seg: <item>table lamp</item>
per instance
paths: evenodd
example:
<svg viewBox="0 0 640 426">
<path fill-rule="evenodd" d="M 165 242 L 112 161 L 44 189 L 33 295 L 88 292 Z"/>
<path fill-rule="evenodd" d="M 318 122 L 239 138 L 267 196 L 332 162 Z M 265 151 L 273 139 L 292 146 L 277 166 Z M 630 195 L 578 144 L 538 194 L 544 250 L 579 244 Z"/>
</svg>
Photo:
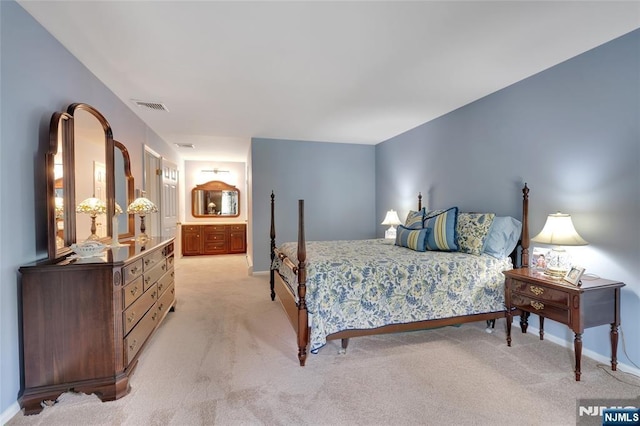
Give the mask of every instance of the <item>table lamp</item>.
<svg viewBox="0 0 640 426">
<path fill-rule="evenodd" d="M 571 258 L 563 246 L 579 246 L 589 244 L 577 232 L 574 226 L 570 214 L 554 213 L 549 215 L 541 232 L 530 240 L 530 241 L 556 246 L 551 251 L 547 260 L 546 265 L 545 274 L 555 277 L 560 278 L 564 277 L 571 267 Z"/>
<path fill-rule="evenodd" d="M 397 212 L 394 210 L 389 210 L 386 214 L 385 218 L 381 224 L 384 225 L 391 225 L 385 232 L 385 239 L 391 239 L 395 240 L 396 236 L 396 230 L 395 225 L 398 225 L 402 223 L 399 218 Z"/>
<path fill-rule="evenodd" d="M 99 240 L 100 238 L 96 233 L 96 218 L 98 214 L 102 214 L 106 213 L 106 206 L 105 202 L 99 199 L 94 197 L 90 197 L 82 201 L 76 208 L 76 212 L 79 213 L 89 214 L 91 218 L 91 234 L 86 240 Z"/>
<path fill-rule="evenodd" d="M 135 238 L 141 243 L 145 243 L 149 240 L 149 236 L 146 234 L 145 217 L 146 215 L 152 213 L 156 213 L 158 210 L 154 203 L 148 199 L 144 197 L 140 197 L 136 199 L 128 206 L 127 211 L 128 214 L 138 214 L 140 217 L 140 234 Z"/>
</svg>

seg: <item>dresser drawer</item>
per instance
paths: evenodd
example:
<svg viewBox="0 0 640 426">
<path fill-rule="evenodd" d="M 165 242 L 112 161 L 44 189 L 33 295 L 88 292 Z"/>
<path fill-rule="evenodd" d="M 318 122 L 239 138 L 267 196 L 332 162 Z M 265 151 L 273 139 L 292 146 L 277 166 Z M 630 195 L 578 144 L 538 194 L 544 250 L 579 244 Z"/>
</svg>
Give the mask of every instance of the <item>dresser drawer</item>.
<svg viewBox="0 0 640 426">
<path fill-rule="evenodd" d="M 157 286 L 152 286 L 149 290 L 145 291 L 143 295 L 138 298 L 134 303 L 123 312 L 123 326 L 125 335 L 131 331 L 145 314 L 157 300 Z"/>
<path fill-rule="evenodd" d="M 224 240 L 223 241 L 219 241 L 207 243 L 204 244 L 204 254 L 208 254 L 225 253 L 227 252 L 226 244 Z"/>
<path fill-rule="evenodd" d="M 172 305 L 174 301 L 175 297 L 175 287 L 172 281 L 169 286 L 161 297 L 156 305 L 156 306 L 161 319 Z"/>
<path fill-rule="evenodd" d="M 224 234 L 226 231 L 226 225 L 203 225 L 203 229 L 205 234 L 210 233 L 220 233 Z"/>
<path fill-rule="evenodd" d="M 144 292 L 143 278 L 144 277 L 140 276 L 123 288 L 124 309 L 126 308 L 139 298 Z"/>
<path fill-rule="evenodd" d="M 164 262 L 165 258 L 164 254 L 162 250 L 157 250 L 148 254 L 143 257 L 143 262 L 144 272 L 145 272 L 155 267 L 158 263 Z"/>
<path fill-rule="evenodd" d="M 158 264 L 151 270 L 147 271 L 143 274 L 144 278 L 144 285 L 145 291 L 150 287 L 155 284 L 166 271 L 166 264 L 164 260 L 163 262 Z"/>
<path fill-rule="evenodd" d="M 552 302 L 557 305 L 569 307 L 569 294 L 565 292 L 558 290 L 514 280 L 512 283 L 512 287 L 513 291 L 521 294 L 548 302 Z"/>
<path fill-rule="evenodd" d="M 137 325 L 124 339 L 125 358 L 125 365 L 128 365 L 132 361 L 154 329 L 160 320 L 160 316 L 156 309 L 150 309 L 143 317 Z"/>
<path fill-rule="evenodd" d="M 135 279 L 143 273 L 142 259 L 139 259 L 127 265 L 122 268 L 123 278 L 123 282 L 125 285 Z"/>
<path fill-rule="evenodd" d="M 239 231 L 244 232 L 245 230 L 245 225 L 243 224 L 231 224 L 233 225 L 229 225 L 231 231 Z"/>
<path fill-rule="evenodd" d="M 166 258 L 167 268 L 167 270 L 169 270 L 173 268 L 174 264 L 174 255 L 172 254 Z"/>
<path fill-rule="evenodd" d="M 162 297 L 163 293 L 172 285 L 174 281 L 175 271 L 172 269 L 167 272 L 159 279 L 157 283 L 158 291 L 158 297 Z"/>
<path fill-rule="evenodd" d="M 514 293 L 512 296 L 512 305 L 517 308 L 539 315 L 564 324 L 570 324 L 570 313 L 569 309 L 564 309 L 547 303 L 547 301 L 528 297 L 518 293 Z"/>
</svg>

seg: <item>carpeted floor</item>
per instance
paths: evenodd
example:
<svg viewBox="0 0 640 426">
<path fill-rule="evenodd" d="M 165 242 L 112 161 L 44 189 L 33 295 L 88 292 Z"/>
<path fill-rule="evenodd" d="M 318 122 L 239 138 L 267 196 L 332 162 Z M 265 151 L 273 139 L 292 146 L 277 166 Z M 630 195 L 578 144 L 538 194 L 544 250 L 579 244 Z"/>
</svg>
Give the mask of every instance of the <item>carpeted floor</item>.
<svg viewBox="0 0 640 426">
<path fill-rule="evenodd" d="M 640 393 L 640 378 L 620 371 L 614 372 L 590 359 L 583 357 L 582 382 L 574 382 L 572 351 L 515 329 L 512 348 L 505 344 L 504 320 L 500 320 L 492 334 L 485 333 L 483 323 L 423 331 L 352 339 L 346 355 L 338 355 L 339 342 L 330 342 L 316 355 L 310 355 L 304 368 L 298 366 L 295 334 L 279 304 L 270 300 L 267 275 L 247 276 L 245 256 L 236 255 L 180 258 L 176 266 L 177 309 L 171 313 L 146 346 L 131 380 L 131 393 L 120 400 L 103 403 L 95 396 L 70 393 L 63 394 L 57 403 L 35 416 L 16 415 L 7 425 L 418 425 L 446 425 L 575 424 L 577 398 L 637 398 Z"/>
</svg>

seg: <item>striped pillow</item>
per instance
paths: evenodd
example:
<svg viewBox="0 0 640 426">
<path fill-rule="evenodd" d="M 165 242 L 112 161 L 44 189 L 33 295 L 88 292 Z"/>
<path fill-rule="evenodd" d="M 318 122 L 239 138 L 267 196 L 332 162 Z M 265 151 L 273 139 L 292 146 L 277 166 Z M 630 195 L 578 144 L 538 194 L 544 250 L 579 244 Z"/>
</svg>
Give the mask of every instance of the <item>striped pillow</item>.
<svg viewBox="0 0 640 426">
<path fill-rule="evenodd" d="M 456 227 L 458 208 L 453 207 L 448 209 L 429 212 L 426 214 L 423 224 L 424 228 L 430 228 L 431 230 L 427 239 L 427 250 L 440 251 L 458 251 L 456 231 Z"/>
<path fill-rule="evenodd" d="M 423 209 L 416 211 L 410 210 L 405 221 L 404 226 L 409 229 L 423 229 L 423 222 L 425 210 Z"/>
<path fill-rule="evenodd" d="M 395 244 L 399 246 L 408 248 L 413 250 L 422 252 L 426 251 L 426 241 L 429 233 L 429 229 L 424 229 L 414 230 L 407 228 L 403 225 L 399 225 L 397 229 L 396 238 Z"/>
</svg>

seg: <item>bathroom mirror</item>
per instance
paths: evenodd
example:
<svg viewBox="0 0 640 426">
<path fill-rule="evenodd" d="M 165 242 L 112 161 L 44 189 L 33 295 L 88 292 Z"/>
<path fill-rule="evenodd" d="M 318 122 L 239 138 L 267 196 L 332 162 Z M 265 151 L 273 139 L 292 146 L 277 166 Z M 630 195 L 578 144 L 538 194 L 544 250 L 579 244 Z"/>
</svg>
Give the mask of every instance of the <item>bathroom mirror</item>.
<svg viewBox="0 0 640 426">
<path fill-rule="evenodd" d="M 234 186 L 221 181 L 211 181 L 206 183 L 199 185 L 192 189 L 191 193 L 192 203 L 192 214 L 194 217 L 207 218 L 220 218 L 237 217 L 240 213 L 240 194 L 238 189 Z"/>
</svg>

